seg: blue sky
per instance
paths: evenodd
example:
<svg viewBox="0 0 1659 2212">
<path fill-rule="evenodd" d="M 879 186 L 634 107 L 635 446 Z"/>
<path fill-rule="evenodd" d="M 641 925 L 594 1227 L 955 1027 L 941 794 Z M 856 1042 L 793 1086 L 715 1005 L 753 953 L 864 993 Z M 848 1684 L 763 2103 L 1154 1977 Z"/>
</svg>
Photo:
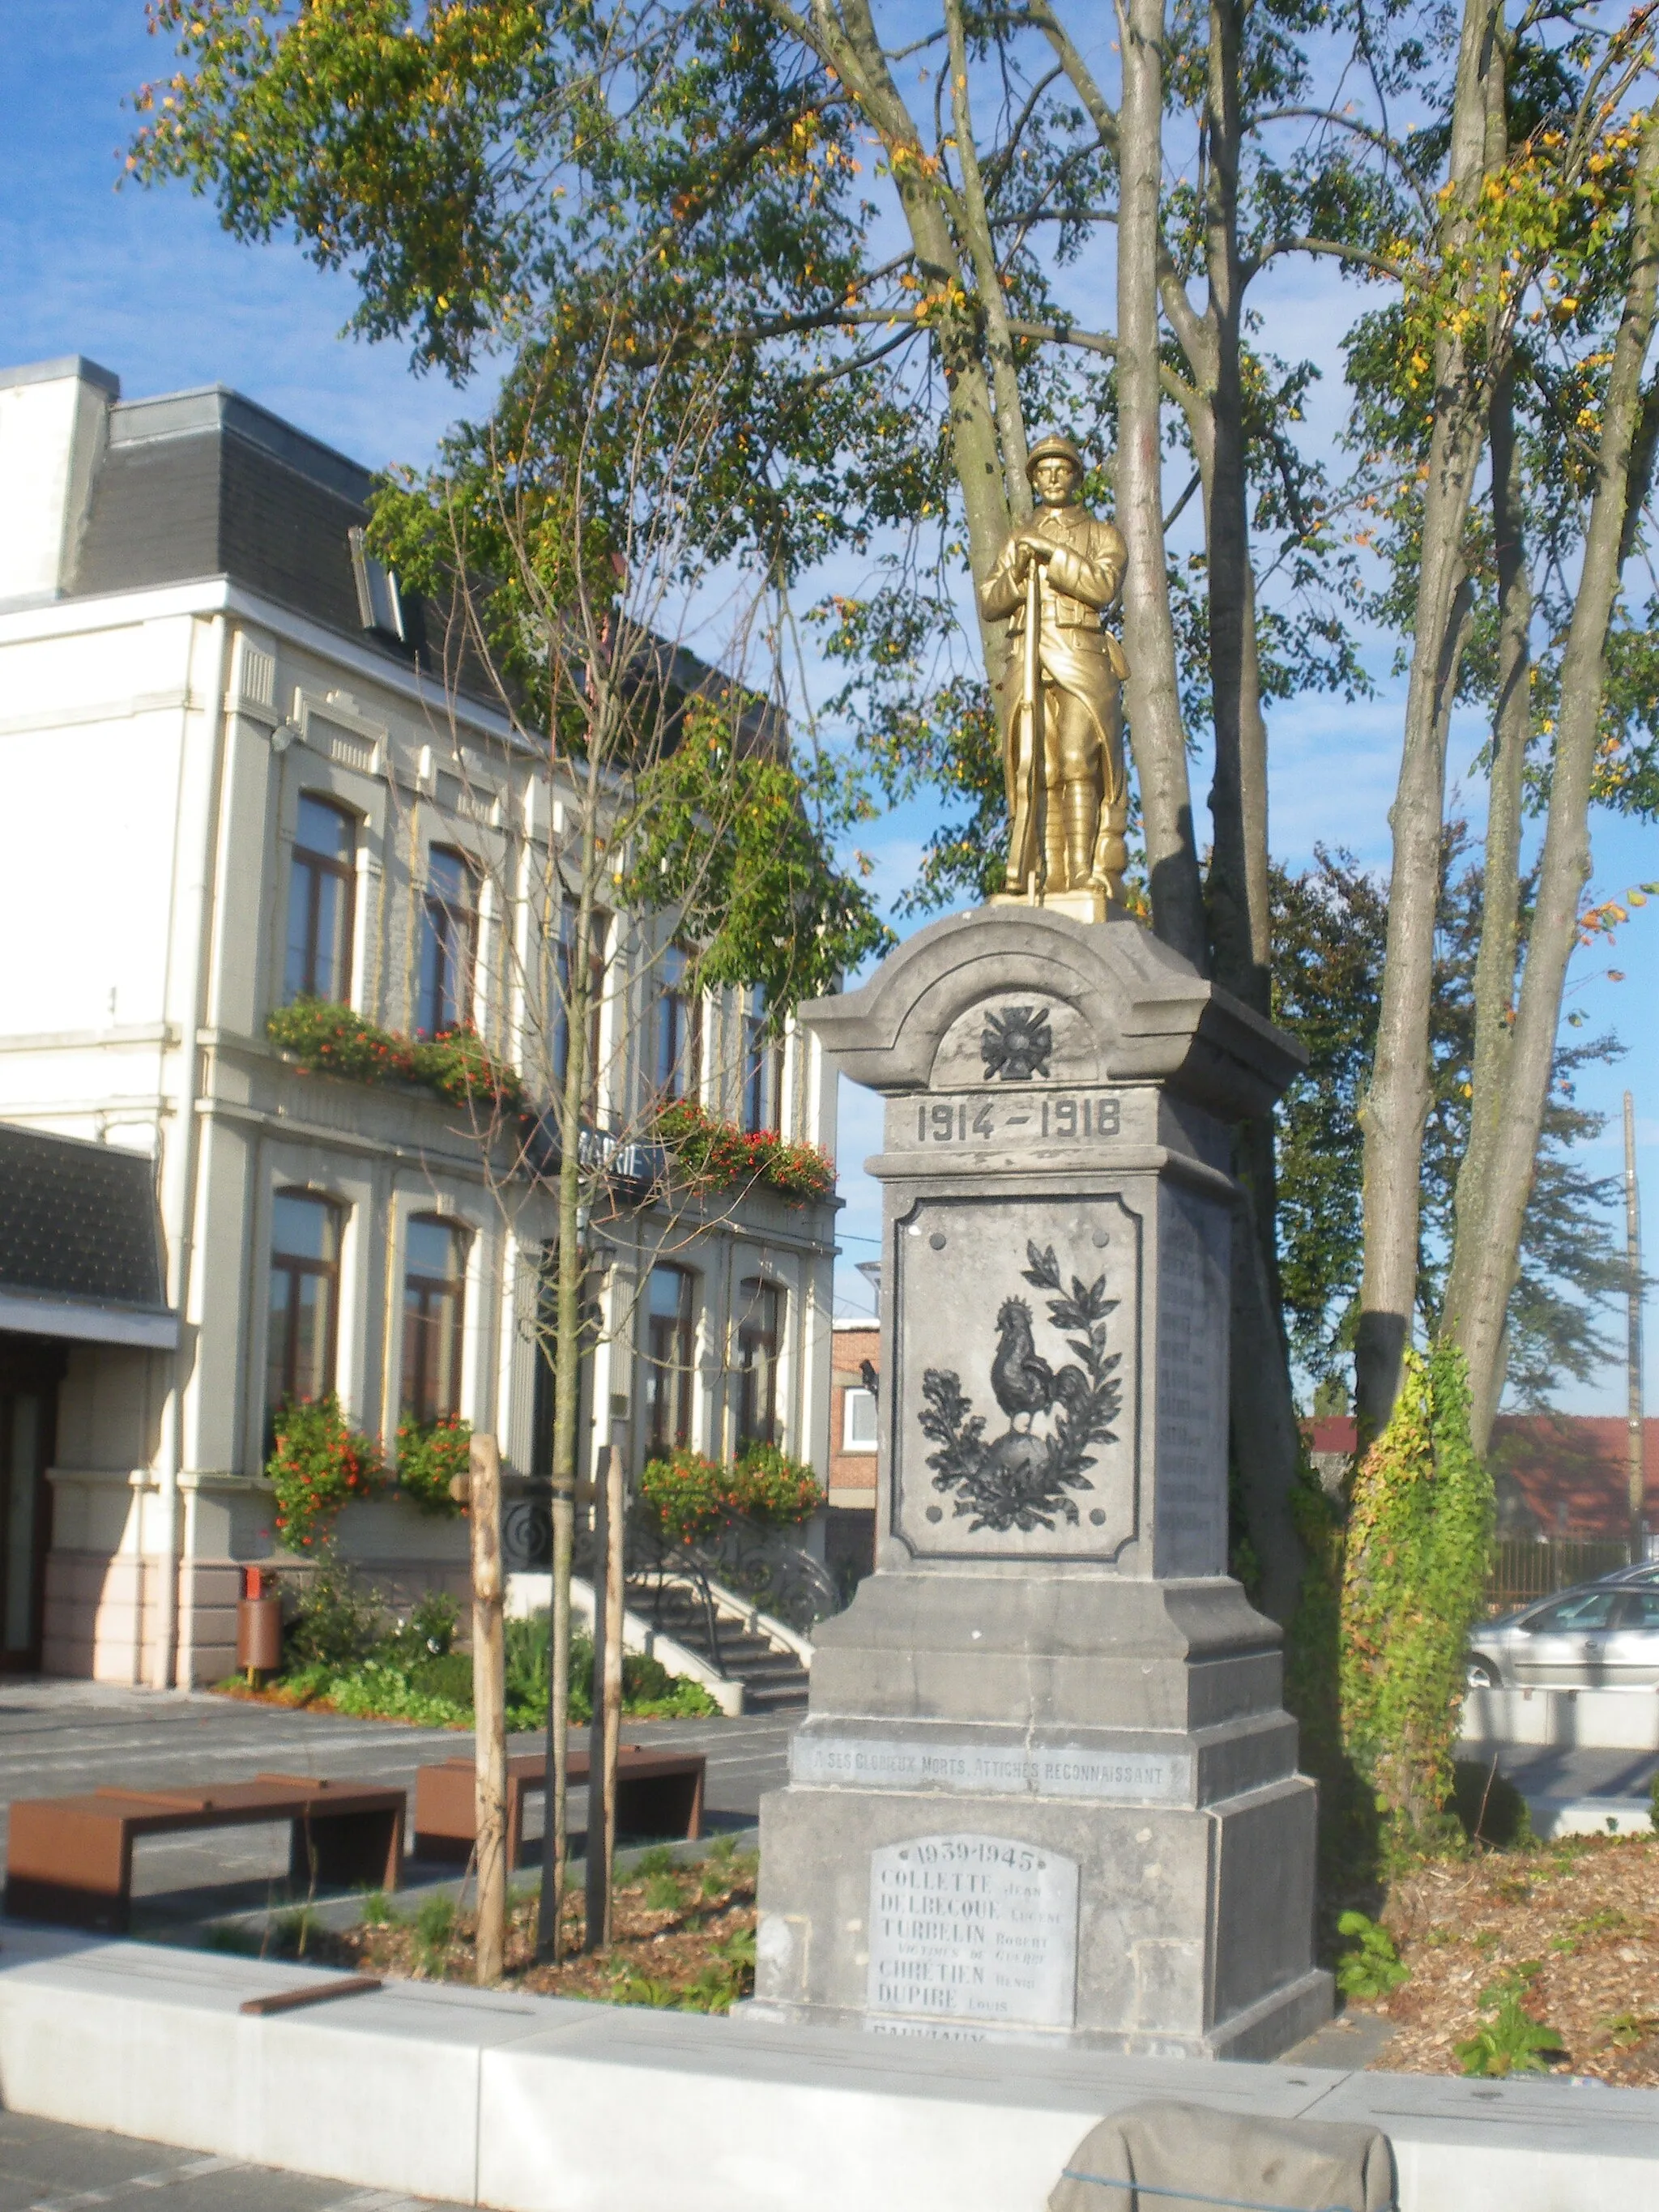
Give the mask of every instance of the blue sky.
<svg viewBox="0 0 1659 2212">
<path fill-rule="evenodd" d="M 227 383 L 370 465 L 421 459 L 467 400 L 439 379 L 413 377 L 396 345 L 369 346 L 339 336 L 354 303 L 348 282 L 318 272 L 288 244 L 248 249 L 225 237 L 210 207 L 179 185 L 152 192 L 115 188 L 131 119 L 122 96 L 168 67 L 168 50 L 145 35 L 142 0 L 55 0 L 46 8 L 0 0 L 0 83 L 9 128 L 0 142 L 0 278 L 7 307 L 3 358 L 15 363 L 79 351 L 117 372 L 129 397 L 213 382 Z M 1357 706 L 1313 697 L 1276 708 L 1271 714 L 1272 840 L 1276 856 L 1293 866 L 1307 861 L 1316 840 L 1346 846 L 1366 864 L 1387 869 L 1389 808 L 1399 750 L 1400 686 L 1387 677 L 1388 648 L 1374 656 L 1380 696 Z M 1634 915 L 1612 957 L 1581 956 L 1569 989 L 1595 1033 L 1613 1027 L 1628 1048 L 1621 1063 L 1586 1075 L 1580 1097 L 1612 1116 L 1594 1164 L 1604 1173 L 1619 1166 L 1620 1094 L 1635 1092 L 1651 1269 L 1659 1259 L 1659 1032 L 1649 994 L 1659 981 L 1659 904 Z M 879 1210 L 860 1163 L 880 1142 L 874 1100 L 843 1084 L 841 1153 L 847 1257 L 838 1277 L 838 1310 L 868 1310 L 866 1289 L 852 1264 L 874 1255 Z M 1276 353 L 1332 357 L 1340 331 L 1328 284 L 1287 265 L 1260 300 Z M 1659 872 L 1659 840 L 1650 830 L 1602 817 L 1594 825 L 1595 890 L 1607 896 Z M 911 807 L 866 836 L 884 893 L 901 888 L 927 828 L 922 810 Z M 1485 794 L 1472 766 L 1481 737 L 1474 725 L 1455 730 L 1450 759 L 1461 809 L 1480 825 Z M 1623 1412 L 1623 1370 L 1611 1367 L 1590 1389 L 1565 1391 L 1561 1403 L 1577 1412 Z M 1315 390 L 1310 416 L 1316 436 L 1335 430 L 1342 399 L 1334 374 Z M 1659 1321 L 1650 1320 L 1646 1359 L 1648 1405 L 1659 1412 Z M 1196 763 L 1192 787 L 1200 803 L 1209 782 L 1207 763 Z"/>
</svg>

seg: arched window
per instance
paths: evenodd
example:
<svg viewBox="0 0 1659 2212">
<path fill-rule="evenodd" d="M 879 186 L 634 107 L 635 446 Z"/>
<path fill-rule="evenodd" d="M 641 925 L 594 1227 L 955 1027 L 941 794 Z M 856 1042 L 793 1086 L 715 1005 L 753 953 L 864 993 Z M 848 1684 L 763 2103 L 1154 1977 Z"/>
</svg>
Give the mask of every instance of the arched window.
<svg viewBox="0 0 1659 2212">
<path fill-rule="evenodd" d="M 694 1375 L 696 1278 L 689 1270 L 665 1262 L 652 1268 L 647 1291 L 646 1399 L 647 1440 L 653 1454 L 665 1453 L 690 1440 Z"/>
<path fill-rule="evenodd" d="M 404 1321 L 401 1398 L 404 1410 L 423 1422 L 459 1416 L 468 1237 L 466 1231 L 441 1218 L 423 1216 L 412 1218 L 408 1224 L 404 1294 Z"/>
<path fill-rule="evenodd" d="M 739 1376 L 738 1445 L 779 1443 L 778 1363 L 784 1308 L 784 1291 L 757 1277 L 744 1279 L 740 1285 L 741 1304 L 738 1340 Z"/>
<path fill-rule="evenodd" d="M 291 863 L 284 975 L 284 1004 L 308 996 L 331 1002 L 346 1002 L 350 990 L 357 823 L 355 817 L 341 807 L 312 794 L 301 794 Z"/>
<path fill-rule="evenodd" d="M 471 1015 L 478 922 L 477 879 L 471 865 L 461 853 L 435 846 L 428 853 L 427 888 L 423 905 L 416 1017 L 416 1029 L 429 1036 L 467 1024 Z"/>
<path fill-rule="evenodd" d="M 273 1201 L 267 1349 L 266 1407 L 273 1413 L 287 1401 L 313 1401 L 334 1389 L 343 1208 L 325 1198 L 303 1191 L 278 1191 Z"/>
</svg>

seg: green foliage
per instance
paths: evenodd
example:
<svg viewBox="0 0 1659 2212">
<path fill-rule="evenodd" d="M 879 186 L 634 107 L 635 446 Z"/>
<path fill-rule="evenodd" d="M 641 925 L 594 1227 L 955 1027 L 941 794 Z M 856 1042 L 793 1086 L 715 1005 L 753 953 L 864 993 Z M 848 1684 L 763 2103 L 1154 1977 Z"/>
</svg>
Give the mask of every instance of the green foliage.
<svg viewBox="0 0 1659 2212">
<path fill-rule="evenodd" d="M 209 1924 L 202 1933 L 202 1947 L 212 1952 L 241 1955 L 258 1956 L 261 1948 L 259 1939 L 248 1926 L 232 1922 L 220 1922 Z"/>
<path fill-rule="evenodd" d="M 270 1923 L 270 1937 L 275 1948 L 281 1954 L 303 1958 L 313 1936 L 324 1933 L 324 1922 L 307 1902 L 272 1915 Z"/>
<path fill-rule="evenodd" d="M 1550 2070 L 1549 2060 L 1565 2054 L 1565 2046 L 1559 2034 L 1527 2012 L 1522 2001 L 1527 1988 L 1540 1969 L 1534 1960 L 1512 1969 L 1481 1990 L 1476 2002 L 1483 2017 L 1474 2034 L 1454 2047 L 1465 2076 L 1499 2077 L 1518 2073 L 1543 2073 Z"/>
<path fill-rule="evenodd" d="M 836 990 L 844 974 L 895 944 L 862 883 L 835 866 L 832 841 L 865 809 L 832 763 L 822 761 L 809 785 L 797 765 L 769 748 L 745 745 L 727 700 L 693 700 L 673 750 L 646 768 L 636 796 L 640 825 L 622 896 L 635 906 L 675 906 L 687 939 L 696 945 L 695 977 L 702 988 L 756 983 L 779 1018 L 805 997 Z"/>
<path fill-rule="evenodd" d="M 1374 1790 L 1389 1846 L 1396 1851 L 1439 1847 L 1448 1839 L 1449 1817 L 1441 1810 L 1453 1790 L 1452 1749 L 1463 1684 L 1467 1638 L 1480 1609 L 1495 1517 L 1491 1478 L 1471 1446 L 1466 1365 L 1455 1346 L 1437 1341 L 1425 1358 L 1408 1349 L 1395 1413 L 1355 1474 L 1344 1560 L 1340 1686 L 1345 1749 Z"/>
<path fill-rule="evenodd" d="M 1491 1765 L 1472 1760 L 1457 1760 L 1454 1766 L 1453 1788 L 1446 1809 L 1454 1812 L 1468 1840 L 1500 1849 L 1528 1848 L 1535 1842 L 1527 1802 L 1515 1784 L 1497 1771 L 1495 1760 Z"/>
<path fill-rule="evenodd" d="M 417 1967 L 428 1974 L 441 1977 L 457 1929 L 458 1909 L 455 1899 L 441 1893 L 423 1899 L 414 1915 L 415 1954 Z"/>
<path fill-rule="evenodd" d="M 1400 1960 L 1395 1942 L 1388 1932 L 1362 1912 L 1352 1910 L 1342 1912 L 1337 1923 L 1339 1934 L 1351 1939 L 1351 1947 L 1340 1956 L 1336 1970 L 1337 1987 L 1346 1996 L 1371 2000 L 1385 1996 L 1408 1980 L 1410 1970 Z"/>
<path fill-rule="evenodd" d="M 679 1878 L 674 1873 L 657 1872 L 646 1878 L 644 1900 L 647 1909 L 653 1911 L 678 1911 L 684 1903 L 684 1893 Z"/>
<path fill-rule="evenodd" d="M 368 1437 L 349 1428 L 335 1393 L 314 1401 L 286 1401 L 276 1417 L 274 1446 L 264 1472 L 275 1492 L 275 1526 L 279 1542 L 294 1553 L 314 1551 L 325 1544 L 339 1510 L 350 1500 L 369 1498 L 385 1486 L 379 1445 Z"/>
<path fill-rule="evenodd" d="M 1345 1392 L 1361 1278 L 1362 1138 L 1359 1115 L 1375 1047 L 1387 918 L 1386 896 L 1347 854 L 1316 847 L 1314 866 L 1297 876 L 1276 868 L 1272 879 L 1276 952 L 1272 1012 L 1310 1050 L 1310 1066 L 1287 1090 L 1277 1119 L 1277 1224 L 1285 1322 L 1295 1364 L 1318 1391 Z M 1559 1048 L 1510 1306 L 1506 1341 L 1510 1390 L 1524 1404 L 1542 1406 L 1565 1376 L 1587 1380 L 1607 1354 L 1598 1316 L 1623 1286 L 1623 1260 L 1609 1227 L 1616 1184 L 1581 1167 L 1582 1149 L 1601 1135 L 1605 1118 L 1577 1103 L 1574 1086 L 1582 1068 L 1615 1058 L 1621 1048 L 1606 1036 Z M 1420 1319 L 1433 1332 L 1452 1237 L 1456 1175 L 1468 1142 L 1474 1032 L 1474 976 L 1482 908 L 1481 868 L 1464 864 L 1465 826 L 1454 822 L 1446 831 L 1430 1023 L 1432 1093 L 1423 1154 Z"/>
<path fill-rule="evenodd" d="M 423 1514 L 438 1518 L 454 1518 L 463 1509 L 450 1490 L 453 1479 L 468 1469 L 471 1423 L 455 1417 L 442 1417 L 428 1423 L 407 1414 L 397 1431 L 397 1470 L 399 1486 Z"/>
<path fill-rule="evenodd" d="M 459 1620 L 455 1601 L 442 1592 L 424 1595 L 402 1623 L 394 1623 L 345 1567 L 331 1558 L 304 1583 L 285 1638 L 285 1667 L 276 1687 L 298 1704 L 322 1701 L 353 1717 L 395 1718 L 422 1725 L 469 1728 L 473 1724 L 471 1656 L 451 1649 Z M 545 1613 L 504 1624 L 506 1719 L 509 1734 L 544 1729 L 547 1711 L 548 1620 Z M 709 1717 L 721 1710 L 702 1685 L 671 1674 L 653 1656 L 628 1653 L 623 1659 L 624 1711 L 635 1717 Z M 579 1633 L 571 1638 L 571 1719 L 580 1723 L 591 1718 L 593 1656 L 591 1638 Z"/>
<path fill-rule="evenodd" d="M 1656 1772 L 1650 1784 L 1650 1815 L 1651 1826 L 1659 1832 L 1659 1772 Z"/>
<path fill-rule="evenodd" d="M 682 1098 L 664 1104 L 656 1116 L 655 1133 L 669 1154 L 676 1178 L 694 1193 L 750 1188 L 763 1182 L 792 1198 L 821 1201 L 833 1194 L 836 1178 L 834 1163 L 814 1145 L 788 1142 L 774 1131 L 747 1132 L 708 1113 L 697 1101 Z"/>
<path fill-rule="evenodd" d="M 387 1640 L 388 1649 L 414 1662 L 447 1655 L 452 1650 L 459 1620 L 459 1608 L 456 1599 L 446 1591 L 430 1591 L 421 1595 L 404 1620 L 395 1628 Z"/>
<path fill-rule="evenodd" d="M 430 1038 L 406 1038 L 369 1022 L 347 1006 L 303 997 L 267 1016 L 266 1032 L 270 1040 L 308 1072 L 327 1073 L 365 1084 L 401 1081 L 422 1085 L 449 1103 L 518 1113 L 526 1104 L 524 1084 L 517 1071 L 493 1058 L 470 1025 L 443 1031 Z"/>
<path fill-rule="evenodd" d="M 643 1851 L 635 1863 L 635 1871 L 647 1878 L 673 1873 L 679 1863 L 672 1848 L 665 1844 L 656 1844 Z"/>
<path fill-rule="evenodd" d="M 284 1625 L 284 1668 L 291 1674 L 300 1669 L 344 1668 L 368 1656 L 385 1640 L 388 1626 L 380 1604 L 344 1564 L 327 1556 L 318 1571 L 301 1583 L 292 1618 Z"/>
<path fill-rule="evenodd" d="M 744 1518 L 777 1527 L 799 1526 L 823 1504 L 826 1495 L 810 1468 L 788 1457 L 775 1445 L 754 1445 L 733 1465 L 719 1464 L 687 1447 L 678 1447 L 669 1459 L 651 1460 L 641 1474 L 638 1496 L 661 1540 L 673 1545 L 709 1542 Z"/>
</svg>

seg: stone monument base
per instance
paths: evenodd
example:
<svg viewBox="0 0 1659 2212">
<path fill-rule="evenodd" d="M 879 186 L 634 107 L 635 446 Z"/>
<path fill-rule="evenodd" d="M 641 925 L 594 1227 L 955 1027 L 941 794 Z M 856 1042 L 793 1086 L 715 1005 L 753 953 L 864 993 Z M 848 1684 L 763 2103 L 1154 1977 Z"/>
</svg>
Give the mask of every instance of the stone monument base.
<svg viewBox="0 0 1659 2212">
<path fill-rule="evenodd" d="M 1107 921 L 1113 905 L 1105 888 L 1090 884 L 1077 890 L 1045 891 L 1041 896 L 1018 892 L 993 894 L 989 902 L 994 907 L 1015 907 L 1061 915 L 1082 922 L 1095 924 Z M 1121 907 L 1117 910 L 1121 915 L 1125 910 Z"/>
<path fill-rule="evenodd" d="M 847 1614 L 820 1626 L 809 1717 L 793 1739 L 789 1788 L 763 1801 L 757 2005 L 779 2018 L 860 2025 L 877 2033 L 1046 2042 L 1121 2052 L 1267 2059 L 1298 2041 L 1331 2014 L 1331 1978 L 1310 1964 L 1316 1792 L 1296 1771 L 1296 1724 L 1279 1706 L 1279 1633 L 1226 1578 L 1152 1583 L 1105 1575 L 1002 1577 L 937 1572 L 872 1577 Z"/>
</svg>

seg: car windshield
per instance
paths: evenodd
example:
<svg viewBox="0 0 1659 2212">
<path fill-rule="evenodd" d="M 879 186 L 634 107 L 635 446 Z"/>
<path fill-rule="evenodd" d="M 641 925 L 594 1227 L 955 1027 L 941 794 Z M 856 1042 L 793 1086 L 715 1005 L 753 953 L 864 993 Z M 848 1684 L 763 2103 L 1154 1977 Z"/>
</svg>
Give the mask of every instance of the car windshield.
<svg viewBox="0 0 1659 2212">
<path fill-rule="evenodd" d="M 1533 1614 L 1522 1624 L 1529 1633 L 1557 1632 L 1607 1627 L 1620 1593 L 1604 1589 L 1578 1591 L 1559 1600 Z"/>
</svg>

